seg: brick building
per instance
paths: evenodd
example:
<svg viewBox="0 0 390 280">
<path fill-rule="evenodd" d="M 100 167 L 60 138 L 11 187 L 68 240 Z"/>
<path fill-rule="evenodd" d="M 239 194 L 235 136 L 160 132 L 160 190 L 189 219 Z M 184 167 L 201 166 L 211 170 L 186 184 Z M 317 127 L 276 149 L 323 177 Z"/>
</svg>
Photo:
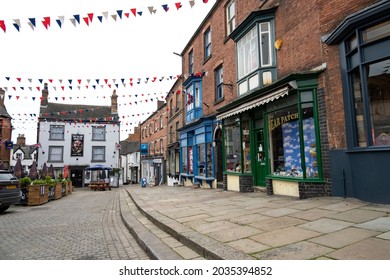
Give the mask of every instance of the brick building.
<svg viewBox="0 0 390 280">
<path fill-rule="evenodd" d="M 184 122 L 184 96 L 181 83 L 182 83 L 182 79 L 177 79 L 166 98 L 167 109 L 167 163 L 166 167 L 167 173 L 167 185 L 172 186 L 179 183 L 180 167 L 180 144 L 179 129 L 183 126 Z"/>
<path fill-rule="evenodd" d="M 10 167 L 10 149 L 12 149 L 12 144 L 11 140 L 12 134 L 12 130 L 11 117 L 8 113 L 5 107 L 4 102 L 5 92 L 1 87 L 0 89 L 0 137 L 1 141 L 0 150 L 0 166 L 1 164 L 4 169 L 9 169 Z M 10 146 L 8 145 L 11 144 Z"/>
<path fill-rule="evenodd" d="M 146 178 L 148 184 L 153 185 L 159 185 L 165 183 L 166 165 L 166 156 L 167 134 L 167 115 L 166 104 L 162 101 L 157 101 L 157 110 L 141 124 L 141 178 Z"/>
<path fill-rule="evenodd" d="M 366 200 L 390 202 L 387 180 L 384 175 L 389 152 L 390 103 L 389 88 L 389 1 L 372 0 L 326 1 L 290 1 L 258 0 L 246 1 L 226 0 L 217 2 L 203 21 L 182 52 L 184 78 L 183 82 L 185 123 L 180 130 L 180 177 L 184 185 L 197 183 L 203 186 L 218 187 L 222 184 L 226 190 L 252 191 L 254 186 L 265 186 L 269 194 L 291 195 L 302 198 L 329 195 L 353 196 Z"/>
</svg>

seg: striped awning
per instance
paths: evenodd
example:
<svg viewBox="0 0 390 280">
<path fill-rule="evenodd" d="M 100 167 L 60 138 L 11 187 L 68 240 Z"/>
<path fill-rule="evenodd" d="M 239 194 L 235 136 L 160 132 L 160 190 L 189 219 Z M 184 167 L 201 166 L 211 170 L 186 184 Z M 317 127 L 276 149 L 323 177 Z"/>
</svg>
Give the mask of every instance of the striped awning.
<svg viewBox="0 0 390 280">
<path fill-rule="evenodd" d="M 266 95 L 242 104 L 237 107 L 230 110 L 222 113 L 216 116 L 217 120 L 221 120 L 241 113 L 252 109 L 256 107 L 260 106 L 273 101 L 282 97 L 288 95 L 289 91 L 287 86 L 278 90 L 272 92 Z"/>
</svg>

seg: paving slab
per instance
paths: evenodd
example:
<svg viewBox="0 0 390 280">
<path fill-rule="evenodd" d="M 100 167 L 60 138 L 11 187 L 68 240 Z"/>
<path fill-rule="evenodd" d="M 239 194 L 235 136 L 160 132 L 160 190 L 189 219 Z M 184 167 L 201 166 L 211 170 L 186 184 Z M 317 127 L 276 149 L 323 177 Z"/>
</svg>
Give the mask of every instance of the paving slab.
<svg viewBox="0 0 390 280">
<path fill-rule="evenodd" d="M 361 223 L 375 219 L 381 217 L 385 216 L 388 214 L 385 212 L 377 211 L 361 209 L 353 209 L 347 211 L 335 214 L 329 215 L 328 218 L 329 218 L 346 221 L 356 223 Z"/>
<path fill-rule="evenodd" d="M 271 247 L 266 245 L 259 242 L 257 242 L 248 238 L 246 238 L 242 239 L 236 240 L 228 243 L 226 244 L 238 250 L 240 250 L 244 252 L 244 253 L 251 254 L 270 249 Z"/>
<path fill-rule="evenodd" d="M 320 233 L 296 227 L 287 227 L 289 228 L 278 229 L 273 231 L 262 233 L 249 238 L 255 241 L 260 242 L 271 247 L 277 247 L 301 241 L 318 236 Z"/>
<path fill-rule="evenodd" d="M 327 256 L 332 258 L 346 260 L 390 260 L 390 240 L 386 240 L 377 238 L 369 238 L 371 239 L 366 239 L 340 249 L 334 252 L 327 254 Z"/>
<path fill-rule="evenodd" d="M 292 208 L 283 207 L 275 209 L 274 209 L 267 211 L 266 210 L 263 214 L 268 216 L 275 217 L 279 217 L 289 215 L 294 213 L 301 212 L 301 210 L 294 209 Z"/>
<path fill-rule="evenodd" d="M 380 232 L 363 229 L 355 228 L 346 228 L 338 231 L 323 235 L 319 237 L 313 238 L 308 241 L 316 243 L 326 246 L 339 249 L 340 248 L 345 247 L 352 244 L 377 235 Z"/>
<path fill-rule="evenodd" d="M 384 239 L 386 239 L 390 240 L 390 231 L 388 232 L 386 232 L 382 234 L 376 236 L 376 237 Z"/>
<path fill-rule="evenodd" d="M 264 260 L 304 260 L 320 258 L 330 252 L 333 249 L 321 245 L 305 241 L 296 243 L 276 248 L 263 252 L 254 255 L 257 259 Z"/>
<path fill-rule="evenodd" d="M 255 235 L 261 232 L 261 230 L 248 226 L 242 226 L 240 227 L 233 228 L 229 229 L 226 229 L 214 232 L 207 233 L 207 235 L 221 242 L 227 242 L 235 240 L 244 238 Z"/>
<path fill-rule="evenodd" d="M 357 224 L 356 227 L 364 228 L 366 229 L 383 232 L 390 231 L 390 217 L 382 217 L 370 221 L 364 222 L 366 223 Z"/>
<path fill-rule="evenodd" d="M 338 212 L 317 208 L 311 208 L 310 211 L 302 211 L 295 213 L 289 215 L 289 216 L 294 217 L 305 220 L 312 221 L 332 215 Z"/>
<path fill-rule="evenodd" d="M 266 231 L 270 231 L 282 228 L 284 228 L 288 227 L 305 223 L 306 221 L 297 218 L 289 217 L 283 217 L 271 218 L 263 220 L 257 222 L 251 223 L 250 226 Z"/>
<path fill-rule="evenodd" d="M 344 228 L 346 228 L 352 225 L 353 225 L 353 223 L 342 221 L 326 218 L 321 218 L 321 219 L 300 225 L 299 227 L 305 228 L 305 229 L 324 233 L 328 233 L 340 230 Z"/>
</svg>

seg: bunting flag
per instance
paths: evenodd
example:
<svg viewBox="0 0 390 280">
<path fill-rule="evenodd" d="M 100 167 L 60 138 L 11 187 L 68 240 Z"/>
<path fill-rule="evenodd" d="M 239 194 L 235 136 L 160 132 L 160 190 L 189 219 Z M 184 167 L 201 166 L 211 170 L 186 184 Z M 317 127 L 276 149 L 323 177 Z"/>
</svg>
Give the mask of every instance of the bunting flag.
<svg viewBox="0 0 390 280">
<path fill-rule="evenodd" d="M 37 27 L 36 22 L 37 20 L 42 22 L 43 27 L 47 30 L 51 27 L 51 20 L 55 21 L 58 26 L 61 30 L 65 22 L 65 18 L 69 19 L 73 26 L 77 27 L 82 21 L 88 26 L 90 26 L 95 16 L 97 17 L 99 22 L 103 23 L 105 19 L 107 22 L 109 13 L 109 12 L 92 13 L 88 13 L 85 15 L 79 14 L 81 13 L 76 13 L 71 16 L 58 16 L 54 15 L 48 16 L 42 18 L 36 17 L 29 17 L 26 19 L 0 19 L 0 27 L 5 34 L 7 30 L 7 24 L 12 24 L 19 33 L 22 29 L 21 28 L 22 24 L 26 23 L 30 27 L 32 31 L 35 31 Z M 127 18 L 129 18 L 131 12 L 135 17 L 143 15 L 143 9 L 148 9 L 150 15 L 157 14 L 158 8 L 153 6 L 149 6 L 144 8 L 137 8 L 135 7 L 130 9 L 130 12 L 124 12 L 124 9 L 115 10 L 115 13 L 110 13 L 112 19 L 116 22 L 118 18 L 122 21 L 124 19 L 123 14 Z M 169 2 L 161 5 L 162 10 L 166 12 L 170 11 Z M 175 4 L 176 10 L 180 10 L 183 6 L 183 2 L 175 2 L 171 5 Z M 193 8 L 195 4 L 195 0 L 187 0 L 191 8 Z M 203 3 L 206 4 L 210 1 L 207 0 L 202 0 Z"/>
</svg>

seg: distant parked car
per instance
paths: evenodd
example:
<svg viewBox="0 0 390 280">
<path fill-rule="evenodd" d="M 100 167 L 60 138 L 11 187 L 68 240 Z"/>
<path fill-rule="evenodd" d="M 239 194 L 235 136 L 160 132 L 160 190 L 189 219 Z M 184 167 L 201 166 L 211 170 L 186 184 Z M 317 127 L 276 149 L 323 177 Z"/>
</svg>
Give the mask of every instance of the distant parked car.
<svg viewBox="0 0 390 280">
<path fill-rule="evenodd" d="M 4 170 L 0 170 L 0 213 L 4 212 L 5 211 L 12 205 L 18 204 L 20 202 L 21 198 L 21 190 L 19 181 L 12 173 L 12 172 Z"/>
</svg>

